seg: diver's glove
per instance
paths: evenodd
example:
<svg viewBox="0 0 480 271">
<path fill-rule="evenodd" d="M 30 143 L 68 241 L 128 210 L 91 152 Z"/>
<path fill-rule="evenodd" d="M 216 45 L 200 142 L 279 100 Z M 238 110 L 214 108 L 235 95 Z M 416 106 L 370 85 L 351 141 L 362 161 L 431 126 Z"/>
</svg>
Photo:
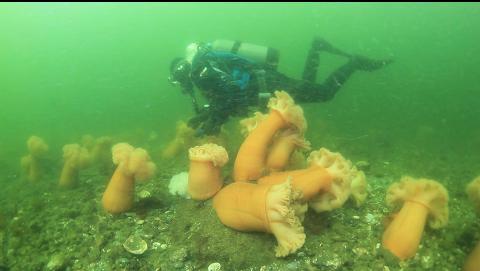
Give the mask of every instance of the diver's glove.
<svg viewBox="0 0 480 271">
<path fill-rule="evenodd" d="M 187 124 L 190 128 L 195 129 L 196 129 L 202 124 L 203 120 L 200 116 L 195 116 L 188 120 Z"/>
<path fill-rule="evenodd" d="M 199 125 L 196 129 L 195 135 L 198 137 L 200 136 L 211 135 L 217 135 L 220 133 L 222 124 L 229 118 L 226 116 L 214 111 L 210 111 L 211 114 L 209 114 L 208 118 Z"/>
<path fill-rule="evenodd" d="M 195 116 L 190 119 L 187 124 L 188 124 L 188 126 L 194 129 L 196 129 L 200 126 L 210 117 L 210 113 L 208 109 L 203 109 Z"/>
<path fill-rule="evenodd" d="M 222 123 L 220 122 L 215 118 L 209 118 L 202 126 L 201 128 L 203 129 L 205 135 L 218 135 L 220 132 Z"/>
<path fill-rule="evenodd" d="M 204 131 L 203 127 L 200 127 L 196 129 L 194 135 L 194 137 L 198 137 L 196 138 L 203 137 L 205 134 L 205 129 Z"/>
<path fill-rule="evenodd" d="M 194 135 L 196 137 L 201 137 L 211 135 L 215 135 L 219 133 L 219 128 L 217 132 L 216 129 L 212 129 L 207 126 L 206 128 L 204 125 L 202 125 L 196 129 Z"/>
</svg>

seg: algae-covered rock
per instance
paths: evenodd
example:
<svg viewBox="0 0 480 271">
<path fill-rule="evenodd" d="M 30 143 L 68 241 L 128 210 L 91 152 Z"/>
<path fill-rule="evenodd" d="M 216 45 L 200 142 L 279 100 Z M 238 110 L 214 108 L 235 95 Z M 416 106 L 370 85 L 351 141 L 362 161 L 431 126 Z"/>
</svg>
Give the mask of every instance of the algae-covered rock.
<svg viewBox="0 0 480 271">
<path fill-rule="evenodd" d="M 136 235 L 132 235 L 123 243 L 123 247 L 129 252 L 133 254 L 140 255 L 144 253 L 148 248 L 148 246 L 146 242 L 140 237 Z"/>
</svg>

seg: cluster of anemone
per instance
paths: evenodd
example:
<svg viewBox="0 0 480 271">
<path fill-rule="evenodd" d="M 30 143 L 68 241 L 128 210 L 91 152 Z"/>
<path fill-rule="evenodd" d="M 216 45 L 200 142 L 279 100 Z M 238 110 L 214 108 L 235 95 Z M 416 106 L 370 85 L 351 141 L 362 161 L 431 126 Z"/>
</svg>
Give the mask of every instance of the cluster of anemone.
<svg viewBox="0 0 480 271">
<path fill-rule="evenodd" d="M 269 111 L 268 115 L 264 116 L 257 114 L 253 124 L 246 121 L 250 131 L 241 145 L 234 164 L 234 171 L 233 173 L 235 181 L 249 181 L 258 179 L 265 174 L 268 169 L 267 162 L 270 161 L 272 166 L 277 170 L 283 169 L 288 160 L 290 154 L 296 144 L 296 139 L 292 136 L 291 140 L 282 140 L 278 143 L 274 145 L 274 153 L 279 154 L 278 161 L 272 157 L 268 158 L 268 154 L 274 138 L 279 132 L 284 133 L 284 136 L 296 134 L 303 135 L 307 127 L 307 123 L 304 117 L 302 108 L 295 104 L 294 100 L 285 91 L 277 91 L 268 103 Z M 286 134 L 284 130 L 290 130 Z M 308 145 L 308 143 L 300 145 Z M 286 159 L 279 159 L 283 157 Z"/>
<path fill-rule="evenodd" d="M 228 160 L 227 152 L 223 147 L 213 144 L 206 144 L 189 149 L 190 167 L 188 178 L 188 192 L 191 198 L 198 200 L 206 200 L 213 197 L 213 206 L 221 222 L 225 225 L 239 231 L 259 231 L 273 234 L 277 241 L 275 252 L 276 257 L 284 257 L 296 251 L 303 246 L 306 236 L 302 223 L 308 206 L 318 212 L 328 211 L 341 207 L 351 196 L 359 206 L 366 198 L 366 184 L 365 175 L 354 167 L 351 162 L 339 154 L 331 152 L 323 148 L 310 154 L 307 165 L 304 169 L 286 171 L 292 155 L 297 149 L 310 150 L 310 144 L 304 137 L 307 126 L 302 110 L 286 92 L 278 90 L 268 104 L 269 114 L 255 113 L 253 117 L 240 121 L 244 129 L 245 138 L 239 149 L 234 161 L 233 172 L 234 182 L 222 188 L 221 168 Z"/>
<path fill-rule="evenodd" d="M 63 146 L 63 165 L 58 183 L 59 187 L 68 188 L 74 187 L 78 184 L 80 171 L 94 164 L 101 169 L 109 168 L 112 163 L 110 158 L 117 167 L 102 197 L 102 203 L 105 210 L 110 213 L 115 214 L 121 213 L 127 211 L 132 208 L 134 197 L 134 187 L 135 181 L 145 181 L 151 178 L 156 170 L 156 166 L 151 160 L 146 150 L 139 148 L 135 148 L 126 143 L 118 143 L 112 147 L 112 139 L 109 137 L 101 137 L 96 139 L 90 135 L 82 136 L 81 144 L 67 144 Z M 44 170 L 41 162 L 48 150 L 48 145 L 39 137 L 33 136 L 28 139 L 27 144 L 30 154 L 22 158 L 21 163 L 24 173 L 27 179 L 33 182 L 37 181 L 43 176 Z"/>
<path fill-rule="evenodd" d="M 110 173 L 111 164 L 110 159 L 110 151 L 112 144 L 112 140 L 110 137 L 104 136 L 96 138 L 90 135 L 84 135 L 81 139 L 81 144 L 74 143 L 63 145 L 63 158 L 64 162 L 59 181 L 59 187 L 70 188 L 77 186 L 79 179 L 79 175 L 80 171 L 95 165 L 102 172 L 108 174 Z"/>
<path fill-rule="evenodd" d="M 105 168 L 110 167 L 109 156 L 112 140 L 108 137 L 101 137 L 96 139 L 90 135 L 84 135 L 81 140 L 81 144 L 72 143 L 63 146 L 63 166 L 60 173 L 58 185 L 61 187 L 74 187 L 78 182 L 79 176 L 79 172 L 93 164 L 97 165 L 101 168 Z M 23 157 L 20 162 L 23 174 L 25 178 L 32 182 L 37 182 L 44 177 L 48 166 L 47 155 L 49 148 L 43 139 L 37 136 L 31 136 L 27 141 L 27 146 L 29 154 Z"/>
<path fill-rule="evenodd" d="M 188 174 L 182 174 L 180 180 L 187 185 L 184 190 L 171 189 L 177 191 L 185 191 L 193 200 L 207 200 L 213 197 L 213 206 L 219 219 L 224 225 L 239 231 L 258 231 L 272 234 L 277 240 L 275 251 L 276 257 L 284 257 L 295 252 L 305 244 L 306 236 L 302 223 L 308 208 L 320 213 L 340 208 L 351 198 L 358 207 L 365 202 L 367 195 L 366 175 L 339 153 L 323 148 L 310 152 L 302 168 L 293 170 L 287 170 L 296 151 L 307 152 L 312 146 L 304 137 L 307 125 L 302 109 L 285 91 L 277 91 L 268 104 L 269 112 L 265 114 L 256 111 L 253 117 L 240 121 L 245 137 L 234 160 L 232 176 L 233 182 L 223 187 L 222 169 L 229 160 L 227 150 L 218 144 L 223 139 L 208 137 L 202 140 L 195 139 L 193 130 L 180 121 L 177 126 L 175 139 L 169 143 L 162 153 L 163 158 L 170 158 L 187 149 L 190 162 Z M 111 168 L 110 155 L 116 168 L 102 196 L 102 206 L 108 212 L 114 214 L 125 212 L 133 208 L 135 183 L 150 180 L 157 169 L 146 150 L 134 147 L 126 143 L 119 143 L 113 146 L 111 138 L 103 137 L 96 139 L 91 136 L 84 136 L 81 144 L 68 144 L 63 147 L 64 164 L 60 176 L 59 187 L 73 187 L 78 183 L 79 171 L 93 164 L 106 169 Z M 416 256 L 426 225 L 435 230 L 444 227 L 448 222 L 448 192 L 438 181 L 420 178 L 404 177 L 387 189 L 386 202 L 395 212 L 394 218 L 385 228 L 382 238 L 382 246 L 402 261 Z M 40 137 L 32 136 L 27 143 L 29 154 L 21 159 L 21 164 L 26 178 L 33 182 L 38 181 L 45 174 L 42 164 L 49 147 Z M 466 260 L 464 271 L 480 271 L 480 241 Z M 467 192 L 476 209 L 480 212 L 480 176 L 467 186 Z"/>
<path fill-rule="evenodd" d="M 277 241 L 275 252 L 276 257 L 283 257 L 295 252 L 304 245 L 306 237 L 302 224 L 305 212 L 309 208 L 319 213 L 341 208 L 349 198 L 359 207 L 367 198 L 367 184 L 365 174 L 339 153 L 332 152 L 325 148 L 321 148 L 310 153 L 303 168 L 287 171 L 293 153 L 298 150 L 310 150 L 310 143 L 303 137 L 308 126 L 301 109 L 285 91 L 277 91 L 268 104 L 269 112 L 265 114 L 257 112 L 250 118 L 245 119 L 240 122 L 245 139 L 240 146 L 234 161 L 233 170 L 233 183 L 227 185 L 221 189 L 223 182 L 220 169 L 228 160 L 226 152 L 221 146 L 200 146 L 190 149 L 190 171 L 188 177 L 188 192 L 193 199 L 206 200 L 213 196 L 213 206 L 221 222 L 225 225 L 239 231 L 259 231 L 273 234 Z M 433 180 L 404 177 L 399 182 L 392 184 L 387 191 L 387 204 L 398 211 L 391 222 L 385 229 L 382 240 L 383 246 L 402 261 L 408 259 L 416 255 L 426 224 L 435 230 L 448 224 L 448 192 L 441 184 Z M 468 193 L 476 195 L 479 190 Z"/>
</svg>

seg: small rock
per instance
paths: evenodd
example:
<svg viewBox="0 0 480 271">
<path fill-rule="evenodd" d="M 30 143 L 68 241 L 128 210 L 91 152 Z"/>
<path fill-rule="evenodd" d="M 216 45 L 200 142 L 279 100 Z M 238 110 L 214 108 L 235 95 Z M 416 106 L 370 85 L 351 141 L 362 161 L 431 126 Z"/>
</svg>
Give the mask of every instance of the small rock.
<svg viewBox="0 0 480 271">
<path fill-rule="evenodd" d="M 66 264 L 64 256 L 60 254 L 55 254 L 50 260 L 47 265 L 46 268 L 48 271 L 52 271 L 61 270 L 64 266 Z"/>
<path fill-rule="evenodd" d="M 427 269 L 431 269 L 433 267 L 433 263 L 432 258 L 431 256 L 425 256 L 421 257 L 421 264 L 422 268 Z"/>
<path fill-rule="evenodd" d="M 297 262 L 291 262 L 286 265 L 286 269 L 290 271 L 299 270 L 300 270 L 299 267 L 299 263 Z"/>
<path fill-rule="evenodd" d="M 155 250 L 159 248 L 161 244 L 158 242 L 153 242 L 152 245 L 152 249 Z"/>
<path fill-rule="evenodd" d="M 211 264 L 208 266 L 208 271 L 220 271 L 222 268 L 220 263 L 216 262 Z"/>
<path fill-rule="evenodd" d="M 141 191 L 137 194 L 140 199 L 146 199 L 151 197 L 151 193 L 150 192 L 146 190 L 143 190 Z"/>
<path fill-rule="evenodd" d="M 370 167 L 370 163 L 367 161 L 362 161 L 364 160 L 360 161 L 359 161 L 355 164 L 356 166 L 359 170 L 363 170 L 365 171 L 369 169 Z"/>
<path fill-rule="evenodd" d="M 332 268 L 337 269 L 342 263 L 341 259 L 337 256 L 339 255 L 334 254 L 332 258 L 331 258 L 325 262 L 326 266 L 330 267 L 334 267 Z"/>
<path fill-rule="evenodd" d="M 170 257 L 170 261 L 174 263 L 181 263 L 185 262 L 188 256 L 188 252 L 187 249 L 183 248 L 181 248 L 174 251 Z M 183 264 L 182 265 L 183 267 Z"/>
<path fill-rule="evenodd" d="M 365 215 L 365 220 L 368 224 L 372 225 L 370 224 L 375 224 L 377 220 L 375 216 L 372 214 L 369 213 Z"/>
<path fill-rule="evenodd" d="M 364 248 L 355 248 L 351 250 L 354 251 L 352 252 L 359 256 L 367 255 L 368 253 L 368 251 Z"/>
<path fill-rule="evenodd" d="M 126 258 L 120 258 L 116 260 L 115 263 L 118 267 L 125 268 L 127 268 L 129 266 L 129 262 L 131 262 Z"/>
</svg>

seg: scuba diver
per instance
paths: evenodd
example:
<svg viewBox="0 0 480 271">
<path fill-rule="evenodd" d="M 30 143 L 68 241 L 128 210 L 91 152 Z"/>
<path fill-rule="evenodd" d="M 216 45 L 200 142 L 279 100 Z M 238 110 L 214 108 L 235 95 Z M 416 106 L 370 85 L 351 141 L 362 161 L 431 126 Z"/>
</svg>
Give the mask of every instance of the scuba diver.
<svg viewBox="0 0 480 271">
<path fill-rule="evenodd" d="M 217 40 L 211 43 L 193 43 L 187 46 L 185 58 L 176 58 L 171 62 L 169 81 L 173 84 L 181 87 L 183 93 L 190 96 L 196 115 L 188 121 L 188 126 L 195 129 L 195 136 L 214 135 L 220 132 L 221 125 L 225 123 L 230 116 L 243 116 L 247 114 L 250 106 L 264 105 L 273 92 L 277 90 L 286 90 L 296 102 L 303 103 L 325 101 L 331 100 L 337 92 L 355 71 L 372 71 L 377 70 L 391 63 L 393 60 L 374 60 L 358 55 L 350 54 L 334 47 L 322 38 L 315 38 L 308 53 L 303 72 L 302 79 L 293 79 L 277 71 L 279 56 L 278 51 L 272 48 L 237 41 Z M 320 52 L 324 52 L 347 58 L 347 62 L 330 74 L 323 83 L 316 83 L 316 77 L 320 61 Z M 209 103 L 200 107 L 195 96 L 194 87 L 198 88 L 201 93 Z"/>
</svg>

